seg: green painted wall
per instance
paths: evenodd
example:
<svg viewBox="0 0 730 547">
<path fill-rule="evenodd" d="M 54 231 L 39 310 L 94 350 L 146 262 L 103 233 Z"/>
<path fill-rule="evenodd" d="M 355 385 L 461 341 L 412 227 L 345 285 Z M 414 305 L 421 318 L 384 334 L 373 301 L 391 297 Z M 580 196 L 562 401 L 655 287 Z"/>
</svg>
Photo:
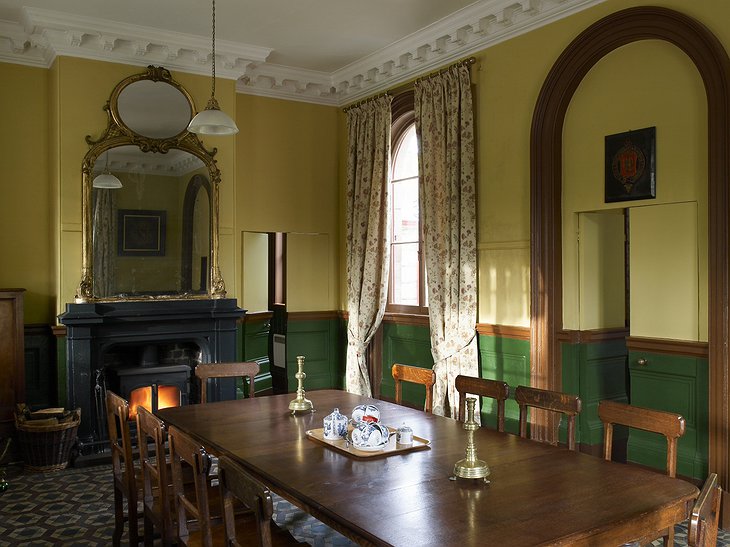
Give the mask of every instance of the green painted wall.
<svg viewBox="0 0 730 547">
<path fill-rule="evenodd" d="M 239 359 L 243 361 L 254 361 L 258 363 L 260 368 L 259 373 L 256 377 L 255 382 L 255 392 L 258 393 L 272 388 L 272 380 L 270 370 L 270 363 L 268 351 L 270 327 L 270 319 L 265 319 L 255 320 L 247 319 L 238 325 L 239 353 L 238 351 Z M 242 391 L 247 397 L 248 391 L 248 385 Z"/>
<path fill-rule="evenodd" d="M 388 323 L 383 323 L 383 357 L 382 364 L 381 397 L 393 400 L 395 396 L 395 387 L 391 372 L 392 365 L 396 363 L 427 368 L 433 368 L 433 361 L 429 329 L 426 327 Z M 405 404 L 418 408 L 423 408 L 425 401 L 425 391 L 423 386 L 407 383 L 402 383 L 402 399 Z"/>
<path fill-rule="evenodd" d="M 561 347 L 563 364 L 562 388 L 563 392 L 580 395 L 583 409 L 577 419 L 576 441 L 584 445 L 603 445 L 603 425 L 598 417 L 597 408 L 600 400 L 614 400 L 624 403 L 628 402 L 626 378 L 626 366 L 627 352 L 624 340 L 611 340 L 613 341 L 573 344 L 562 343 Z M 561 423 L 561 441 L 565 441 L 567 431 L 565 423 Z M 617 442 L 624 436 L 618 430 L 615 436 Z"/>
<path fill-rule="evenodd" d="M 709 383 L 707 359 L 632 351 L 629 355 L 631 374 L 631 404 L 682 414 L 686 421 L 686 432 L 678 441 L 678 474 L 703 479 L 707 475 L 708 455 L 708 393 Z M 666 469 L 666 442 L 663 436 L 632 429 L 629 434 L 628 460 L 661 469 Z M 635 363 L 641 357 L 649 362 L 643 367 Z"/>
<path fill-rule="evenodd" d="M 514 390 L 519 385 L 530 385 L 530 348 L 529 341 L 503 337 L 479 335 L 480 377 L 504 381 L 510 386 L 510 397 L 505 406 L 505 430 L 515 434 L 519 434 L 519 407 L 513 398 Z M 497 424 L 496 411 L 496 402 L 490 399 L 482 399 L 482 423 L 495 429 Z"/>
<path fill-rule="evenodd" d="M 306 376 L 304 383 L 305 391 L 317 389 L 344 388 L 344 362 L 341 358 L 344 336 L 341 320 L 333 318 L 322 320 L 289 320 L 287 324 L 286 345 L 286 359 L 288 386 L 289 392 L 296 392 L 297 382 L 295 375 L 297 371 L 296 357 L 302 354 L 305 358 L 304 369 Z"/>
</svg>

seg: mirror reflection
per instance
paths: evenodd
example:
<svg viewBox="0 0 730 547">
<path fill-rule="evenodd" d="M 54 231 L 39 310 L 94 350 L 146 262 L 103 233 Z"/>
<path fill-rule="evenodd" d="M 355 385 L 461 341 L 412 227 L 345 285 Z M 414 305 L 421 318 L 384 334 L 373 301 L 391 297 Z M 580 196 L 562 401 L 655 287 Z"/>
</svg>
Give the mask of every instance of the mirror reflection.
<svg viewBox="0 0 730 547">
<path fill-rule="evenodd" d="M 132 132 L 146 137 L 158 139 L 173 137 L 186 130 L 192 116 L 192 110 L 190 102 L 182 90 L 164 81 L 140 80 L 131 83 L 122 89 L 117 98 L 117 110 L 120 122 L 128 127 Z"/>
<path fill-rule="evenodd" d="M 98 157 L 92 169 L 92 179 L 106 168 L 123 184 L 120 189 L 92 188 L 92 237 L 94 280 L 93 294 L 96 298 L 111 297 L 128 298 L 186 293 L 205 294 L 208 289 L 208 275 L 211 252 L 211 192 L 207 165 L 193 153 L 173 148 L 166 153 L 144 152 L 135 145 L 124 145 L 107 150 Z"/>
</svg>

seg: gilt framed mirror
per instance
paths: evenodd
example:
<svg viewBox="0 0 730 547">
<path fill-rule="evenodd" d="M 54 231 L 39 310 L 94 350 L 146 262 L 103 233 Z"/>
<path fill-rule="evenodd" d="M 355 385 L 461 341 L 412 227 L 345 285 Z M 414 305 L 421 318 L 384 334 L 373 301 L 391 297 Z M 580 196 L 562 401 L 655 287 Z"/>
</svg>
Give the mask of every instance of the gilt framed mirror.
<svg viewBox="0 0 730 547">
<path fill-rule="evenodd" d="M 89 148 L 82 163 L 82 276 L 76 295 L 76 302 L 128 300 L 224 298 L 226 293 L 218 264 L 218 189 L 220 174 L 214 157 L 217 150 L 207 150 L 197 136 L 187 131 L 187 126 L 196 110 L 191 96 L 164 68 L 151 66 L 144 72 L 127 77 L 115 86 L 104 108 L 108 117 L 107 126 L 99 138 L 85 137 Z"/>
</svg>

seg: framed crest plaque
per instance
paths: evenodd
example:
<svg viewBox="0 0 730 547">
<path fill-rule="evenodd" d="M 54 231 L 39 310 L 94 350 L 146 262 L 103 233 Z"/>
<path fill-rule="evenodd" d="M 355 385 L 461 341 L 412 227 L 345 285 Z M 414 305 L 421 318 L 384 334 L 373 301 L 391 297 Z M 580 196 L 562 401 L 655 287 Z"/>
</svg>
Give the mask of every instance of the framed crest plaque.
<svg viewBox="0 0 730 547">
<path fill-rule="evenodd" d="M 645 199 L 651 199 L 656 197 L 656 168 L 655 164 L 656 146 L 656 127 L 651 127 L 612 135 L 605 136 L 605 202 L 614 202 Z"/>
</svg>

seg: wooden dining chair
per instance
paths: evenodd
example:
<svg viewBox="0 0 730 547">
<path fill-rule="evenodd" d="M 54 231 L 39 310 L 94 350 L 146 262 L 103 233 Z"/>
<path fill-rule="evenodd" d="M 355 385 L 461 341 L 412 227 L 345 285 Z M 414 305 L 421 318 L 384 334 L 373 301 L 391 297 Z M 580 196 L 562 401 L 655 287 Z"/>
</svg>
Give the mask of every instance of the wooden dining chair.
<svg viewBox="0 0 730 547">
<path fill-rule="evenodd" d="M 431 414 L 433 403 L 433 387 L 436 381 L 435 372 L 431 369 L 401 364 L 394 364 L 391 370 L 395 385 L 395 402 L 400 405 L 402 401 L 402 382 L 406 382 L 420 384 L 424 385 L 426 389 L 426 394 L 424 411 Z"/>
<path fill-rule="evenodd" d="M 717 545 L 717 539 L 722 489 L 718 484 L 718 475 L 712 472 L 707 479 L 694 506 L 691 514 L 687 539 L 689 547 L 713 547 Z"/>
<path fill-rule="evenodd" d="M 604 458 L 610 462 L 612 453 L 613 425 L 621 425 L 664 435 L 667 441 L 666 473 L 672 478 L 676 477 L 677 459 L 677 447 L 678 439 L 685 433 L 685 419 L 679 414 L 640 407 L 614 401 L 600 401 L 598 407 L 598 415 L 604 426 Z M 671 527 L 660 532 L 656 532 L 639 540 L 641 544 L 663 536 L 665 545 L 674 545 L 674 529 Z"/>
<path fill-rule="evenodd" d="M 202 363 L 196 366 L 194 373 L 199 382 L 200 392 L 200 403 L 207 403 L 207 380 L 214 378 L 243 378 L 245 383 L 245 378 L 249 378 L 249 397 L 255 397 L 255 377 L 259 371 L 259 365 L 255 362 L 235 362 L 231 363 Z"/>
<path fill-rule="evenodd" d="M 462 422 L 466 421 L 466 395 L 471 394 L 494 399 L 497 401 L 497 428 L 499 432 L 504 432 L 505 412 L 505 403 L 509 396 L 509 387 L 507 383 L 495 380 L 458 375 L 455 380 L 455 386 L 459 394 L 459 401 L 458 420 Z"/>
<path fill-rule="evenodd" d="M 208 483 L 211 464 L 211 458 L 203 446 L 196 442 L 189 436 L 175 427 L 169 427 L 168 438 L 170 454 L 176 525 L 176 540 L 179 545 L 210 547 L 223 544 L 223 535 L 219 533 L 214 544 L 213 525 L 211 521 L 210 501 L 208 495 Z M 192 474 L 194 487 L 192 491 L 185 487 L 183 478 L 186 469 Z"/>
<path fill-rule="evenodd" d="M 142 538 L 139 533 L 139 515 L 137 509 L 137 501 L 141 498 L 142 483 L 140 474 L 133 459 L 133 449 L 129 424 L 129 404 L 124 398 L 107 389 L 106 394 L 106 409 L 109 439 L 111 451 L 114 497 L 115 524 L 112 540 L 114 546 L 119 546 L 124 529 L 124 522 L 128 523 L 129 545 L 136 546 Z M 124 511 L 124 499 L 127 503 L 127 515 Z"/>
<path fill-rule="evenodd" d="M 166 435 L 165 424 L 145 408 L 140 405 L 137 409 L 137 433 L 140 456 L 143 488 L 144 534 L 145 547 L 153 545 L 155 528 L 159 531 L 162 543 L 166 547 L 174 542 L 175 535 L 173 525 L 169 469 L 166 459 Z M 154 447 L 154 453 L 150 453 L 149 444 Z"/>
<path fill-rule="evenodd" d="M 518 386 L 515 391 L 515 399 L 519 406 L 519 431 L 521 437 L 527 438 L 527 412 L 529 407 L 561 413 L 567 417 L 567 428 L 568 448 L 572 451 L 576 451 L 575 436 L 575 429 L 576 417 L 581 411 L 582 404 L 579 396 L 559 392 L 524 386 Z"/>
<path fill-rule="evenodd" d="M 232 547 L 241 547 L 255 545 L 262 547 L 282 547 L 300 545 L 307 545 L 298 541 L 287 531 L 276 526 L 272 519 L 274 513 L 272 496 L 270 490 L 255 479 L 240 466 L 224 455 L 219 460 L 219 481 L 225 526 L 226 544 Z M 251 517 L 247 517 L 247 521 L 242 527 L 241 518 L 236 516 L 234 503 L 236 499 L 252 511 Z"/>
</svg>

